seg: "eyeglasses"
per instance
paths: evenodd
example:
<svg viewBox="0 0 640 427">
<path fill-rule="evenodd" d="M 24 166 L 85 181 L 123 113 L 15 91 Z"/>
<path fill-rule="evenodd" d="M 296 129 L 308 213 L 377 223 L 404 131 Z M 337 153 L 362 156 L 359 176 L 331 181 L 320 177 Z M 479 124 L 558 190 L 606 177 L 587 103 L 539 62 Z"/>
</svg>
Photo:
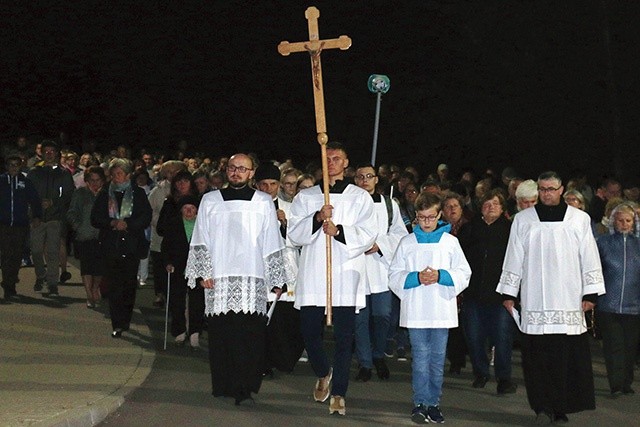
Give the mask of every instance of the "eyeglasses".
<svg viewBox="0 0 640 427">
<path fill-rule="evenodd" d="M 231 165 L 228 165 L 227 167 L 227 171 L 232 173 L 237 171 L 237 172 L 241 173 L 245 173 L 248 171 L 254 170 L 252 168 L 248 168 L 243 166 L 239 166 L 239 167 Z"/>
<path fill-rule="evenodd" d="M 378 175 L 376 175 L 369 173 L 367 174 L 360 174 L 355 176 L 356 179 L 362 181 L 366 180 L 370 180 L 377 176 Z"/>
<path fill-rule="evenodd" d="M 436 220 L 439 216 L 439 214 L 437 215 L 432 215 L 428 216 L 418 215 L 416 217 L 417 220 L 421 222 L 431 222 Z"/>
<path fill-rule="evenodd" d="M 546 187 L 548 188 L 543 187 L 539 187 L 538 190 L 539 192 L 544 193 L 548 193 L 557 191 L 561 188 L 560 187 L 556 188 L 552 187 Z"/>
</svg>

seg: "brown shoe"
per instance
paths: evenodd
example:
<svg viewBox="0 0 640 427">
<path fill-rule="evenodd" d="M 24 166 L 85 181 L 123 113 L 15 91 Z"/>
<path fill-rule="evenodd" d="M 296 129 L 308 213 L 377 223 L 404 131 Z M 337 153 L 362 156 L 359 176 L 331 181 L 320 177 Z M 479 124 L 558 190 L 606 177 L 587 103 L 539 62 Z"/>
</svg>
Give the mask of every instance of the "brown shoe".
<svg viewBox="0 0 640 427">
<path fill-rule="evenodd" d="M 330 392 L 330 385 L 332 377 L 332 368 L 330 368 L 329 372 L 326 377 L 318 378 L 313 394 L 315 401 L 322 402 L 326 401 L 329 396 Z"/>
<path fill-rule="evenodd" d="M 341 415 L 346 415 L 345 401 L 344 397 L 336 395 L 335 396 L 331 396 L 329 409 L 329 413 L 332 414 L 336 412 Z"/>
</svg>

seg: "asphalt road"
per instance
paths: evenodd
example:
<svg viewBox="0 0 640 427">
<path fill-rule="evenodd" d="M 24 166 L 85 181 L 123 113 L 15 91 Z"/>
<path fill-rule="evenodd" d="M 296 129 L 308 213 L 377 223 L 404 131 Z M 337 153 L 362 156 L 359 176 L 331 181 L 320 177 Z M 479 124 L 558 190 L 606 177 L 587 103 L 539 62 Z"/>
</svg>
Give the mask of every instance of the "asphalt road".
<svg viewBox="0 0 640 427">
<path fill-rule="evenodd" d="M 101 426 L 168 426 L 178 425 L 201 426 L 248 426 L 339 425 L 360 426 L 383 425 L 413 425 L 410 419 L 411 404 L 410 363 L 388 359 L 392 378 L 383 382 L 375 377 L 367 383 L 351 381 L 346 400 L 347 416 L 328 415 L 328 402 L 321 404 L 314 402 L 311 395 L 315 380 L 309 364 L 299 363 L 291 374 L 276 372 L 274 378 L 265 379 L 254 405 L 237 407 L 231 398 L 215 398 L 211 395 L 210 376 L 206 350 L 194 352 L 187 347 L 178 348 L 169 341 L 168 349 L 163 352 L 164 310 L 152 307 L 153 290 L 148 286 L 139 290 L 138 305 L 153 333 L 153 342 L 157 355 L 150 374 L 142 385 L 126 397 L 125 403 L 102 422 Z M 447 424 L 464 426 L 531 425 L 535 417 L 527 403 L 520 365 L 520 353 L 514 351 L 514 379 L 520 386 L 514 395 L 496 396 L 496 381 L 489 382 L 485 389 L 472 389 L 471 384 L 473 378 L 469 364 L 460 375 L 446 373 L 441 406 Z M 594 341 L 592 347 L 596 388 L 597 410 L 569 415 L 571 425 L 623 426 L 640 425 L 640 394 L 614 399 L 610 397 L 599 342 Z M 206 332 L 200 344 L 207 348 Z M 356 372 L 355 361 L 352 367 L 352 378 Z"/>
</svg>

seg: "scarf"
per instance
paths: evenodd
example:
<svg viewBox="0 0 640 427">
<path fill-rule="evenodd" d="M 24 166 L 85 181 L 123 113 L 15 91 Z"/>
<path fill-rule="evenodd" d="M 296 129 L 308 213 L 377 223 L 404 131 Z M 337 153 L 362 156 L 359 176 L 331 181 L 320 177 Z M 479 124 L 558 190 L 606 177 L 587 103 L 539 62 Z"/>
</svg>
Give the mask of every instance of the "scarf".
<svg viewBox="0 0 640 427">
<path fill-rule="evenodd" d="M 108 192 L 109 200 L 108 206 L 109 208 L 109 218 L 120 219 L 128 218 L 132 215 L 133 201 L 133 193 L 131 183 L 129 180 L 122 184 L 118 184 L 110 183 Z M 120 206 L 118 211 L 118 200 L 116 194 L 117 193 L 124 193 Z"/>
</svg>

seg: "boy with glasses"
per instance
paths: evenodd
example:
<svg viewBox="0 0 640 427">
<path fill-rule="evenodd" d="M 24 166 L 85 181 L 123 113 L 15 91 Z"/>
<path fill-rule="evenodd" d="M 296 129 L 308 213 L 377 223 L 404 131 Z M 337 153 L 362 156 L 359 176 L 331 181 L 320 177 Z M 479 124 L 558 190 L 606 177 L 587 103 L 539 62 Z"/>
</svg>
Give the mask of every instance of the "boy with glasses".
<svg viewBox="0 0 640 427">
<path fill-rule="evenodd" d="M 391 289 L 401 299 L 400 326 L 408 327 L 412 350 L 412 379 L 414 408 L 411 417 L 413 423 L 424 424 L 429 422 L 444 423 L 444 418 L 439 407 L 442 390 L 443 375 L 448 335 L 448 329 L 458 327 L 458 320 L 456 296 L 468 286 L 471 274 L 471 270 L 457 239 L 449 233 L 451 226 L 440 220 L 441 216 L 441 200 L 437 195 L 422 193 L 415 202 L 417 223 L 412 233 L 402 238 L 390 265 L 389 284 Z"/>
</svg>

